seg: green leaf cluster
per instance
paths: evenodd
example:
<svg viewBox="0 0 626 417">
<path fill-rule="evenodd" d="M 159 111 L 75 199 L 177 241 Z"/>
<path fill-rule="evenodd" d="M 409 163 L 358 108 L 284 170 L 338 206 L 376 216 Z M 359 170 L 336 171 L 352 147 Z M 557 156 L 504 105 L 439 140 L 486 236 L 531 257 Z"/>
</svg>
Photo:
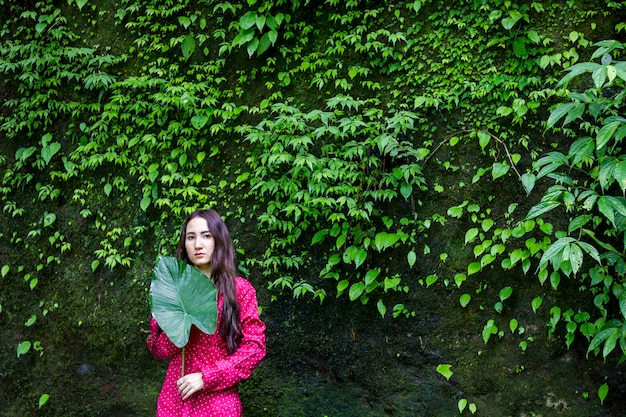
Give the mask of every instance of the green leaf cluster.
<svg viewBox="0 0 626 417">
<path fill-rule="evenodd" d="M 147 283 L 140 277 L 141 263 L 172 251 L 181 217 L 199 207 L 217 207 L 231 223 L 253 232 L 258 245 L 241 238 L 241 268 L 263 278 L 272 292 L 325 300 L 339 296 L 364 304 L 374 302 L 381 317 L 414 318 L 412 291 L 419 285 L 433 291 L 457 291 L 460 308 L 472 309 L 486 289 L 482 276 L 519 267 L 557 291 L 563 277 L 577 277 L 592 295 L 601 317 L 553 309 L 548 320 L 550 332 L 566 322 L 568 347 L 577 331 L 590 341 L 590 351 L 623 349 L 623 318 L 610 309 L 611 301 L 622 300 L 626 173 L 621 143 L 624 136 L 622 43 L 611 41 L 597 42 L 595 54 L 587 51 L 594 29 L 584 32 L 568 28 L 593 27 L 598 19 L 612 19 L 616 5 L 525 3 L 501 0 L 487 2 L 427 0 L 398 3 L 332 0 L 322 3 L 278 0 L 237 2 L 207 1 L 70 1 L 64 6 L 48 0 L 35 2 L 4 2 L 0 11 L 0 66 L 2 98 L 0 105 L 0 217 L 6 228 L 0 231 L 0 245 L 14 255 L 2 260 L 2 276 L 15 296 L 0 294 L 0 314 L 25 337 L 17 345 L 18 355 L 43 354 L 45 345 L 41 327 L 50 322 L 49 312 L 79 328 L 97 328 L 105 313 L 58 304 L 53 286 L 71 270 L 87 278 L 76 286 L 89 295 L 84 304 L 97 305 L 116 290 L 147 296 Z M 524 283 L 502 283 L 494 295 L 496 317 L 504 318 Z M 518 196 L 549 180 L 547 191 L 522 222 L 515 210 Z M 569 215 L 567 229 L 554 231 L 552 215 L 557 208 Z M 482 333 L 485 341 L 505 327 L 490 316 Z M 543 299 L 538 293 L 528 305 L 541 314 Z M 507 320 L 512 333 L 522 335 L 523 322 Z M 570 149 L 564 152 L 557 142 L 571 139 Z M 525 351 L 532 336 L 525 335 L 519 346 Z M 33 307 L 22 313 L 15 300 Z M 547 121 L 543 114 L 557 101 Z M 38 404 L 50 406 L 45 393 Z M 433 244 L 434 235 L 447 243 Z"/>
</svg>

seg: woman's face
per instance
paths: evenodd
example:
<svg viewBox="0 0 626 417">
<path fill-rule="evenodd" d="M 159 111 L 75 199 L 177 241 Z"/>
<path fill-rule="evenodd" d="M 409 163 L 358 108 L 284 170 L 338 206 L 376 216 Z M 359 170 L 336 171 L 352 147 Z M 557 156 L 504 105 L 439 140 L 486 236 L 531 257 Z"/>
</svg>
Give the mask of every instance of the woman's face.
<svg viewBox="0 0 626 417">
<path fill-rule="evenodd" d="M 196 267 L 200 271 L 208 275 L 211 270 L 211 259 L 215 245 L 215 241 L 213 235 L 209 230 L 206 220 L 201 217 L 196 217 L 189 221 L 186 228 L 185 245 L 186 252 L 189 259 Z"/>
</svg>

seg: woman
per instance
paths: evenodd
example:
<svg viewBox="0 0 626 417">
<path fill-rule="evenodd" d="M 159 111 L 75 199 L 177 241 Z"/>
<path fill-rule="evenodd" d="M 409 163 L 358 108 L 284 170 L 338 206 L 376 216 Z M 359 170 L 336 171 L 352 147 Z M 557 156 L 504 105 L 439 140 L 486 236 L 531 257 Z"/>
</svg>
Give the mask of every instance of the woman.
<svg viewBox="0 0 626 417">
<path fill-rule="evenodd" d="M 243 414 L 237 387 L 239 382 L 249 377 L 265 355 L 265 324 L 260 320 L 255 289 L 246 279 L 236 276 L 233 247 L 228 229 L 221 217 L 213 210 L 200 210 L 191 214 L 182 225 L 176 257 L 194 266 L 214 282 L 218 293 L 218 317 L 216 333 L 209 335 L 192 326 L 189 341 L 185 348 L 185 373 L 181 378 L 181 349 L 175 346 L 160 328 L 155 319 L 151 319 L 151 334 L 147 341 L 148 350 L 158 359 L 170 361 L 163 386 L 157 402 L 157 417 L 187 416 L 200 417 L 239 417 Z"/>
</svg>

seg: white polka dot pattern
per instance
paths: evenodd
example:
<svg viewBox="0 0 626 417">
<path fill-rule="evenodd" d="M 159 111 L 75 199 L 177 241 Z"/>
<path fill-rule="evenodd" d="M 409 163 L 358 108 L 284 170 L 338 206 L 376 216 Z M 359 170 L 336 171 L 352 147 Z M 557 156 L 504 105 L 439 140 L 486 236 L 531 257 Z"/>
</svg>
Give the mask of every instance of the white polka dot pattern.
<svg viewBox="0 0 626 417">
<path fill-rule="evenodd" d="M 256 293 L 252 285 L 245 278 L 237 277 L 236 288 L 243 334 L 240 346 L 233 354 L 228 355 L 226 343 L 218 332 L 208 336 L 192 325 L 189 341 L 185 348 L 185 374 L 202 372 L 204 388 L 183 402 L 179 394 L 176 382 L 181 376 L 182 350 L 174 345 L 161 330 L 153 317 L 151 323 L 152 334 L 147 341 L 148 350 L 158 359 L 170 361 L 163 386 L 157 402 L 156 417 L 242 417 L 242 407 L 237 387 L 238 383 L 249 377 L 264 357 L 266 352 L 265 337 L 265 325 L 259 318 Z M 221 318 L 222 296 L 218 297 L 218 330 Z"/>
</svg>

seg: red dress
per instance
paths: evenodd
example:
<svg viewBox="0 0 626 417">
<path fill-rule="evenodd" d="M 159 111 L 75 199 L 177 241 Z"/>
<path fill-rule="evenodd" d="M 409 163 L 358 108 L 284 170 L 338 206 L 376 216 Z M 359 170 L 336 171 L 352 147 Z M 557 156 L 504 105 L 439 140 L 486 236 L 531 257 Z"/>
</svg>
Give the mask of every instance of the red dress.
<svg viewBox="0 0 626 417">
<path fill-rule="evenodd" d="M 175 346 L 159 327 L 155 319 L 151 319 L 151 335 L 147 341 L 148 350 L 159 360 L 170 360 L 164 383 L 157 402 L 157 417 L 242 417 L 242 408 L 237 387 L 239 382 L 249 377 L 264 357 L 266 352 L 265 337 L 265 325 L 259 317 L 256 293 L 252 285 L 244 278 L 236 277 L 237 300 L 239 305 L 242 330 L 242 337 L 239 349 L 229 356 L 226 343 L 217 331 L 211 335 L 205 334 L 192 325 L 189 341 L 185 348 L 185 375 L 202 371 L 204 388 L 183 402 L 178 392 L 177 381 L 181 376 L 182 349 Z M 221 318 L 222 304 L 222 294 L 218 298 L 218 330 Z"/>
</svg>

